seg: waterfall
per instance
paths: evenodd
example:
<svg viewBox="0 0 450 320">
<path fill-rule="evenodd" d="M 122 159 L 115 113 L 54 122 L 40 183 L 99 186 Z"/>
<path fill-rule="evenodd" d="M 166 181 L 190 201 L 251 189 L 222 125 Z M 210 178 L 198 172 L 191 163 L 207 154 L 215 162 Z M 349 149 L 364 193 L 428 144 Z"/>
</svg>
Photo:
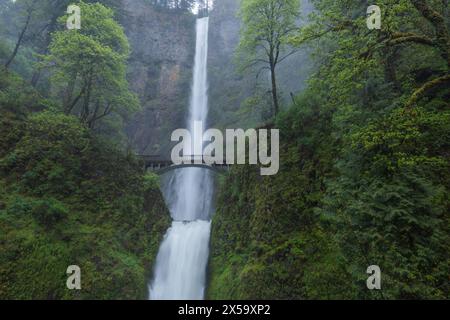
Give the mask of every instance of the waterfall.
<svg viewBox="0 0 450 320">
<path fill-rule="evenodd" d="M 176 171 L 173 175 L 168 178 L 163 191 L 173 219 L 172 227 L 167 231 L 157 256 L 153 280 L 150 285 L 150 300 L 200 300 L 204 298 L 206 275 L 206 268 L 208 259 L 212 209 L 213 181 L 209 171 L 196 168 L 189 168 Z M 194 134 L 193 126 L 195 121 L 202 121 L 205 125 L 208 113 L 207 80 L 208 36 L 209 17 L 197 19 L 196 28 L 196 47 L 192 88 L 188 124 L 191 134 Z M 193 136 L 193 141 L 202 141 L 202 136 Z M 191 145 L 191 154 L 195 151 Z"/>
</svg>

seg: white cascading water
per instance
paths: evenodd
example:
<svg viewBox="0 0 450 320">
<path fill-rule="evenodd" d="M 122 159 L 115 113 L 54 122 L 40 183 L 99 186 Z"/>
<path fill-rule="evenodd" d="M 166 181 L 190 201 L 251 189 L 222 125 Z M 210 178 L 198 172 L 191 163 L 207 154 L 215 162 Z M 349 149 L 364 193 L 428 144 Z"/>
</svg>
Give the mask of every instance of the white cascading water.
<svg viewBox="0 0 450 320">
<path fill-rule="evenodd" d="M 157 256 L 153 280 L 150 286 L 150 300 L 200 300 L 204 298 L 204 294 L 206 282 L 206 270 L 209 252 L 213 189 L 213 180 L 208 170 L 195 168 L 189 168 L 176 171 L 168 180 L 163 191 L 174 221 L 166 234 Z M 202 141 L 203 136 L 195 136 L 193 128 L 195 120 L 206 124 L 208 110 L 207 81 L 208 35 L 209 17 L 197 19 L 196 32 L 196 48 L 193 80 L 188 125 L 192 134 L 192 141 Z M 191 146 L 191 156 L 193 147 Z"/>
</svg>

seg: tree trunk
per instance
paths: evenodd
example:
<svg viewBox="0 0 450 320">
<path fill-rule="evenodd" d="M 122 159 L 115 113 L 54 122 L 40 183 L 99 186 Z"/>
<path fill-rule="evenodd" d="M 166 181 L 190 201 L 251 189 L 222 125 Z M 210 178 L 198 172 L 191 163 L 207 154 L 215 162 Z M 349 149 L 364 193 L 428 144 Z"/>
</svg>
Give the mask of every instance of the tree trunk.
<svg viewBox="0 0 450 320">
<path fill-rule="evenodd" d="M 47 55 L 49 52 L 49 46 L 51 42 L 51 37 L 52 33 L 56 30 L 60 11 L 64 9 L 61 7 L 61 3 L 59 3 L 59 0 L 56 0 L 52 2 L 52 6 L 57 6 L 58 10 L 55 10 L 54 14 L 53 14 L 49 24 L 47 28 L 45 42 L 42 52 L 43 55 Z M 36 87 L 40 79 L 41 75 L 41 70 L 42 69 L 38 68 L 33 72 L 31 83 L 33 87 Z"/>
<path fill-rule="evenodd" d="M 34 71 L 32 77 L 31 81 L 31 85 L 34 87 L 36 87 L 39 81 L 41 75 L 41 71 L 42 70 L 38 69 Z"/>
<path fill-rule="evenodd" d="M 87 123 L 90 111 L 89 110 L 89 106 L 91 97 L 92 81 L 93 80 L 89 79 L 89 83 L 87 89 L 87 93 L 84 100 L 83 112 L 81 116 L 81 118 L 82 122 Z"/>
<path fill-rule="evenodd" d="M 396 69 L 396 62 L 398 58 L 398 48 L 396 47 L 388 47 L 383 49 L 383 55 L 386 57 L 384 69 L 385 81 L 388 83 L 392 83 L 393 87 L 396 91 L 401 92 L 402 88 L 397 78 Z"/>
<path fill-rule="evenodd" d="M 279 111 L 279 105 L 277 88 L 276 79 L 275 69 L 275 65 L 272 64 L 271 67 L 271 75 L 272 91 L 272 95 L 274 107 L 274 110 L 275 116 L 278 115 Z"/>
<path fill-rule="evenodd" d="M 72 104 L 73 95 L 75 87 L 76 81 L 76 75 L 72 77 L 71 76 L 66 88 L 65 93 L 64 102 L 65 110 L 68 110 L 70 114 L 71 110 L 70 107 Z M 83 89 L 82 88 L 81 93 L 83 93 Z"/>
<path fill-rule="evenodd" d="M 17 42 L 13 52 L 11 56 L 8 60 L 4 66 L 5 66 L 5 69 L 8 69 L 10 65 L 13 61 L 15 58 L 22 43 L 24 37 L 29 25 L 33 11 L 33 7 L 31 7 L 28 11 L 26 22 L 20 34 Z M 33 5 L 34 7 L 34 3 L 33 1 Z"/>
</svg>

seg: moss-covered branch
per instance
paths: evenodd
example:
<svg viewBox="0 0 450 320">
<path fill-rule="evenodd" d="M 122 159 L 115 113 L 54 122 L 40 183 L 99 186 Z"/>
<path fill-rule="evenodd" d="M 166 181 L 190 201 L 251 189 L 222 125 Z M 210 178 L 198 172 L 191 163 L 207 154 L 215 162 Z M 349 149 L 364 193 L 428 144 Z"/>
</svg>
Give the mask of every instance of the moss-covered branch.
<svg viewBox="0 0 450 320">
<path fill-rule="evenodd" d="M 415 91 L 409 100 L 407 104 L 408 107 L 412 107 L 415 104 L 429 92 L 450 82 L 450 74 L 446 74 L 445 76 L 439 77 L 428 82 Z"/>
<path fill-rule="evenodd" d="M 446 22 L 443 16 L 438 12 L 434 10 L 428 5 L 426 1 L 422 0 L 412 0 L 412 2 L 415 7 L 425 19 L 427 19 L 434 27 L 436 31 L 436 36 L 438 45 L 440 49 L 442 57 L 446 60 L 450 67 L 450 54 L 449 39 L 449 35 Z"/>
</svg>

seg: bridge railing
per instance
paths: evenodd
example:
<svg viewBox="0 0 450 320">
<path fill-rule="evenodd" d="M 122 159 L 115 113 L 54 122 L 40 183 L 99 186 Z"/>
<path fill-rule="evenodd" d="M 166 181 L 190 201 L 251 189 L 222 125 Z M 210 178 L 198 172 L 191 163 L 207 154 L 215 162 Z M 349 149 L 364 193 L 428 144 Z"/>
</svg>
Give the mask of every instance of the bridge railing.
<svg viewBox="0 0 450 320">
<path fill-rule="evenodd" d="M 188 155 L 180 157 L 180 158 L 184 164 L 198 164 L 221 165 L 226 165 L 226 162 L 217 162 L 215 157 L 199 155 L 200 156 L 194 155 Z M 161 163 L 166 163 L 175 164 L 171 159 L 165 158 L 161 156 L 145 155 L 143 155 L 137 156 L 142 160 L 146 162 Z"/>
</svg>

